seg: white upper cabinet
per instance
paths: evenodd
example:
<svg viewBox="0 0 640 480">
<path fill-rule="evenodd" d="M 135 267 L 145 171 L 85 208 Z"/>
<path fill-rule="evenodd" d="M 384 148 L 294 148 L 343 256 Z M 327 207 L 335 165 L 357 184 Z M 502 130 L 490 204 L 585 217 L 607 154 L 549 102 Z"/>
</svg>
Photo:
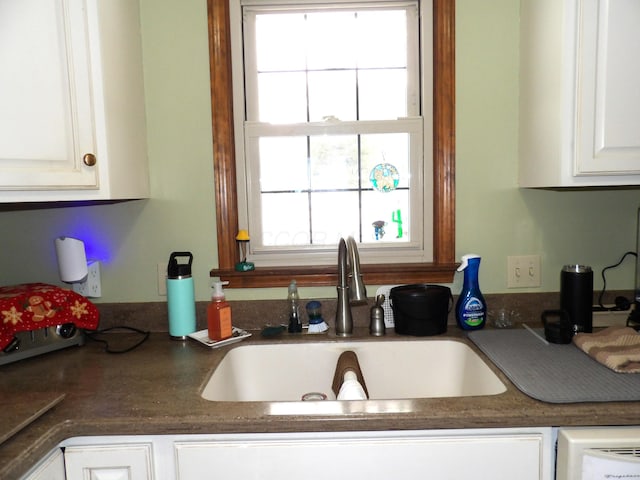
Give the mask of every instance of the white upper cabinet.
<svg viewBox="0 0 640 480">
<path fill-rule="evenodd" d="M 149 196 L 149 185 L 139 9 L 137 0 L 0 0 L 0 202 L 99 200 L 144 198 Z"/>
<path fill-rule="evenodd" d="M 520 91 L 520 156 L 519 186 L 524 187 L 562 187 L 640 185 L 640 27 L 640 0 L 521 0 Z"/>
</svg>

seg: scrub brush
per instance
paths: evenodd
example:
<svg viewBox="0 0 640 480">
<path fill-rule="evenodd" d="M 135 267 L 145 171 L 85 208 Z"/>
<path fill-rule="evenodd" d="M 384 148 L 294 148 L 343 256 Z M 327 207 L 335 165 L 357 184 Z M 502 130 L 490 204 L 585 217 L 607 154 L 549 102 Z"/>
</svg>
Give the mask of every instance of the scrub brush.
<svg viewBox="0 0 640 480">
<path fill-rule="evenodd" d="M 308 333 L 322 333 L 327 331 L 329 327 L 322 317 L 321 308 L 321 303 L 317 301 L 311 301 L 306 304 L 306 308 L 309 319 Z"/>
</svg>

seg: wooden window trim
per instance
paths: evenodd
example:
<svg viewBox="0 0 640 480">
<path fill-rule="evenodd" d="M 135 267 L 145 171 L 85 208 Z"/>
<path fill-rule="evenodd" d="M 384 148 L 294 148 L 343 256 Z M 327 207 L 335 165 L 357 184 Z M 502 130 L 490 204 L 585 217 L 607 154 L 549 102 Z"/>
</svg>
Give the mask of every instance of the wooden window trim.
<svg viewBox="0 0 640 480">
<path fill-rule="evenodd" d="M 218 267 L 211 270 L 209 275 L 229 281 L 229 288 L 270 287 L 287 286 L 293 277 L 301 286 L 322 286 L 337 285 L 337 256 L 335 265 L 310 267 L 267 267 L 248 272 L 236 272 L 234 268 L 239 259 L 239 253 L 235 238 L 238 228 L 238 210 L 234 143 L 229 5 L 228 0 L 207 0 L 212 108 L 213 152 L 217 231 Z M 433 0 L 434 42 L 434 202 L 434 262 L 428 263 L 362 265 L 365 283 L 375 285 L 405 283 L 451 282 L 457 265 L 455 261 L 455 0 Z"/>
</svg>

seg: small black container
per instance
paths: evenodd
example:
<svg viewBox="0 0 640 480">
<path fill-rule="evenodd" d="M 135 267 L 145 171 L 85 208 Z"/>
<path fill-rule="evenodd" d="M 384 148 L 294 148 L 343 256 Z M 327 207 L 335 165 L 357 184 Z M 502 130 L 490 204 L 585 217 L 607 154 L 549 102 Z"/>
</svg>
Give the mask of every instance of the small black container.
<svg viewBox="0 0 640 480">
<path fill-rule="evenodd" d="M 551 343 L 558 344 L 570 344 L 575 333 L 574 325 L 572 324 L 568 313 L 564 310 L 546 310 L 542 313 L 541 317 L 544 327 L 545 339 Z"/>
<path fill-rule="evenodd" d="M 453 305 L 453 299 L 450 288 L 444 286 L 424 284 L 413 284 L 394 287 L 390 290 L 390 299 L 394 317 L 395 332 L 399 334 L 418 336 L 428 336 L 441 334 L 447 332 L 447 325 L 448 315 Z"/>
</svg>

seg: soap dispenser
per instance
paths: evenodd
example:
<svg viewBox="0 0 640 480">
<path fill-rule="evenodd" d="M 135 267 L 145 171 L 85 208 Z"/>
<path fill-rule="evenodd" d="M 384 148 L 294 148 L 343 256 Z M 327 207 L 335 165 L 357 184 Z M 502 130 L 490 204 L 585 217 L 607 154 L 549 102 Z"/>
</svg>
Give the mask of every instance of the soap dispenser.
<svg viewBox="0 0 640 480">
<path fill-rule="evenodd" d="M 483 328 L 486 322 L 487 309 L 485 300 L 480 290 L 479 285 L 478 276 L 481 256 L 473 254 L 463 255 L 458 271 L 464 271 L 464 276 L 463 287 L 456 305 L 456 318 L 458 326 L 464 330 L 475 330 Z"/>
<path fill-rule="evenodd" d="M 225 298 L 223 286 L 228 284 L 229 282 L 214 281 L 212 285 L 213 292 L 211 301 L 207 308 L 207 316 L 208 336 L 210 340 L 218 341 L 230 338 L 233 334 L 231 307 Z"/>
<path fill-rule="evenodd" d="M 288 288 L 288 298 L 289 318 L 288 333 L 298 333 L 302 332 L 302 324 L 300 316 L 299 307 L 299 297 L 296 280 L 292 280 Z"/>
</svg>

